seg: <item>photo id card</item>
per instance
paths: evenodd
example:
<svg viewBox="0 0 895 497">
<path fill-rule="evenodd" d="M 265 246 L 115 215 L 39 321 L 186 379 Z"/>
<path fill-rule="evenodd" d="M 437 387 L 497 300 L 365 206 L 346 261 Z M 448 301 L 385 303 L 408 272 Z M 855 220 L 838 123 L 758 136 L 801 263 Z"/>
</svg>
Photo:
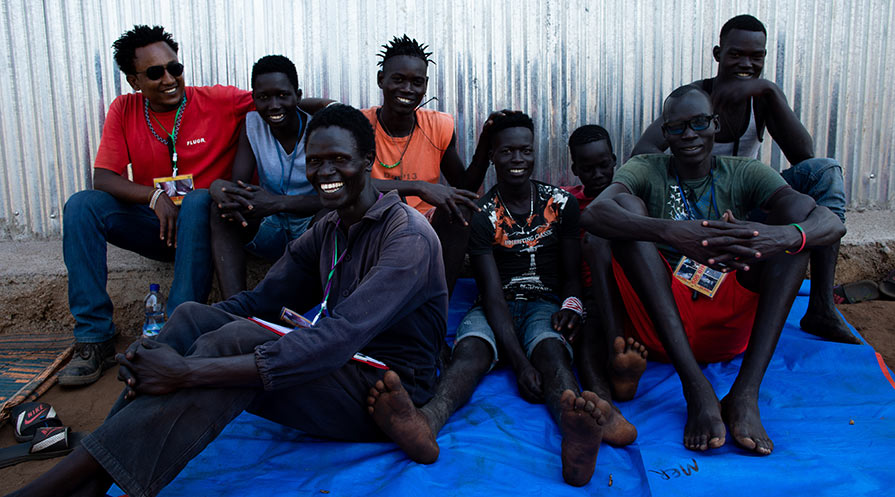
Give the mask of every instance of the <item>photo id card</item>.
<svg viewBox="0 0 895 497">
<path fill-rule="evenodd" d="M 157 189 L 162 189 L 175 205 L 181 205 L 183 197 L 194 190 L 193 174 L 181 175 L 156 178 L 152 180 Z"/>
<path fill-rule="evenodd" d="M 713 297 L 725 278 L 727 277 L 727 273 L 716 270 L 692 260 L 683 256 L 673 272 L 675 277 L 688 287 L 710 298 Z"/>
</svg>

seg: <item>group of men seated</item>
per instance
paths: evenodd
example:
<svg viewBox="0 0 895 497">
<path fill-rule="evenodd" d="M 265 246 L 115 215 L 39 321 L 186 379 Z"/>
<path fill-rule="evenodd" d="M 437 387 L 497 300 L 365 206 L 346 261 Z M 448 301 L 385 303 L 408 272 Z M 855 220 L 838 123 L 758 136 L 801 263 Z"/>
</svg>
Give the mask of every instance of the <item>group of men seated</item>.
<svg viewBox="0 0 895 497">
<path fill-rule="evenodd" d="M 160 27 L 137 26 L 113 44 L 117 63 L 137 93 L 117 97 L 109 109 L 94 170 L 94 189 L 73 195 L 64 211 L 64 250 L 78 353 L 59 377 L 63 385 L 88 384 L 116 362 L 125 388 L 106 421 L 51 471 L 22 490 L 22 495 L 102 495 L 113 480 L 131 495 L 155 495 L 243 409 L 314 435 L 352 441 L 393 440 L 414 462 L 432 463 L 440 456 L 436 436 L 452 414 L 467 402 L 481 379 L 498 363 L 511 366 L 522 398 L 545 405 L 562 433 L 562 476 L 569 485 L 585 485 L 592 476 L 601 442 L 622 446 L 633 443 L 638 432 L 614 403 L 633 399 L 648 358 L 672 363 L 680 377 L 688 410 L 682 443 L 692 451 L 722 447 L 729 432 L 736 445 L 761 456 L 772 453 L 773 443 L 759 420 L 758 392 L 788 312 L 810 262 L 813 285 L 803 330 L 836 341 L 856 341 L 832 305 L 832 282 L 839 242 L 845 231 L 841 167 L 831 159 L 814 158 L 812 140 L 775 84 L 760 77 L 766 50 L 766 28 L 752 16 L 737 16 L 726 23 L 713 54 L 719 65 L 717 76 L 676 89 L 663 102 L 662 113 L 619 169 L 607 130 L 593 124 L 580 127 L 569 138 L 571 169 L 581 185 L 561 188 L 535 180 L 535 124 L 524 112 L 504 110 L 489 115 L 467 168 L 458 154 L 452 115 L 422 108 L 431 53 L 406 35 L 383 46 L 377 77 L 383 105 L 362 110 L 321 99 L 303 99 L 294 65 L 283 56 L 264 56 L 253 66 L 251 93 L 230 87 L 186 87 L 175 41 Z M 114 358 L 111 302 L 105 290 L 107 242 L 175 264 L 166 324 L 156 339 L 140 339 Z M 479 292 L 440 371 L 436 365 L 445 342 L 448 300 L 467 252 Z M 728 394 L 720 401 L 698 364 L 728 360 L 743 352 L 742 368 Z M 280 336 L 247 317 L 278 321 L 284 308 L 305 312 L 321 305 L 312 322 Z M 793 165 L 781 175 L 755 159 L 765 126 Z M 246 292 L 246 251 L 276 261 L 260 285 Z M 152 180 L 192 173 L 193 187 L 178 206 Z M 225 300 L 205 306 L 214 272 Z M 496 185 L 478 195 L 490 163 L 494 165 Z"/>
</svg>

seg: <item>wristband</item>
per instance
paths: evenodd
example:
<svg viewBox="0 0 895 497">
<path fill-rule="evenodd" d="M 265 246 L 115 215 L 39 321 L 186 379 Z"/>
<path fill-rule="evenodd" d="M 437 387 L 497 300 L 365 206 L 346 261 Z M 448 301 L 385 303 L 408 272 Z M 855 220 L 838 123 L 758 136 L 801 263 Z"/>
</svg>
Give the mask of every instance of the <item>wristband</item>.
<svg viewBox="0 0 895 497">
<path fill-rule="evenodd" d="M 157 189 L 153 194 L 149 203 L 149 208 L 153 210 L 155 209 L 155 206 L 160 195 L 164 193 L 164 190 L 160 189 Z"/>
<path fill-rule="evenodd" d="M 576 297 L 570 296 L 565 299 L 561 305 L 561 309 L 567 309 L 571 310 L 579 315 L 583 319 L 586 315 L 582 302 Z"/>
<path fill-rule="evenodd" d="M 799 224 L 793 223 L 790 225 L 796 227 L 799 231 L 801 235 L 801 245 L 796 251 L 784 250 L 786 254 L 792 255 L 800 253 L 805 247 L 806 243 L 806 235 L 802 227 Z"/>
</svg>

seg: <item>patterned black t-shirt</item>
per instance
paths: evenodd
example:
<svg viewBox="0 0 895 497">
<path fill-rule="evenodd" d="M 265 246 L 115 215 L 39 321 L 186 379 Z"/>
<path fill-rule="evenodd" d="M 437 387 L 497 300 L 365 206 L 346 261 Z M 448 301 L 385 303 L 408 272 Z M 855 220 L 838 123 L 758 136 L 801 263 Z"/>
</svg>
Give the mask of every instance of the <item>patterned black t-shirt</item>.
<svg viewBox="0 0 895 497">
<path fill-rule="evenodd" d="M 579 211 L 577 200 L 567 192 L 559 188 L 532 180 L 536 193 L 531 212 L 513 216 L 501 201 L 496 185 L 478 202 L 482 210 L 474 214 L 471 223 L 471 231 L 468 249 L 470 256 L 483 255 L 493 253 L 501 279 L 505 297 L 509 300 L 537 298 L 560 294 L 560 240 L 566 238 L 578 240 Z"/>
</svg>

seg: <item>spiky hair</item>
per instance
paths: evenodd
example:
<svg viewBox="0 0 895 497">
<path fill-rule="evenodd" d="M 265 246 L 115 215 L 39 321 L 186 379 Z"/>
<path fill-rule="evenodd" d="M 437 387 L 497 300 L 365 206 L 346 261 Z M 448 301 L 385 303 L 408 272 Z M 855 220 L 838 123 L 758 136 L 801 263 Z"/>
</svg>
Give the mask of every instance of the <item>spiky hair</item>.
<svg viewBox="0 0 895 497">
<path fill-rule="evenodd" d="M 401 38 L 395 36 L 390 42 L 382 46 L 383 50 L 378 55 L 381 60 L 377 62 L 380 67 L 384 67 L 385 62 L 391 58 L 397 56 L 409 56 L 416 57 L 427 63 L 436 64 L 431 58 L 432 52 L 427 52 L 428 45 L 422 44 L 404 34 Z"/>
</svg>

